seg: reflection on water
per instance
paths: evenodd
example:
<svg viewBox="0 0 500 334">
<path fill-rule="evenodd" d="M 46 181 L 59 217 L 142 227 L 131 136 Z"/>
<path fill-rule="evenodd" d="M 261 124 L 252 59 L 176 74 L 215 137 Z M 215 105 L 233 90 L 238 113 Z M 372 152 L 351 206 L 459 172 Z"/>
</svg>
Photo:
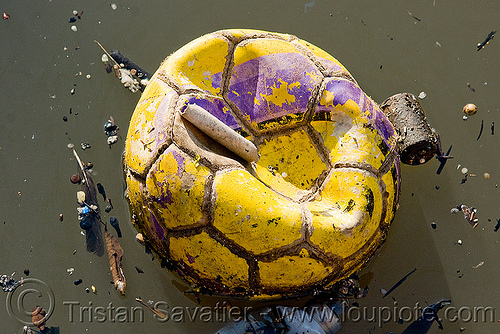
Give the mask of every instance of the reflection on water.
<svg viewBox="0 0 500 334">
<path fill-rule="evenodd" d="M 23 270 L 29 267 L 29 276 L 45 283 L 54 294 L 26 295 L 26 303 L 41 303 L 52 297 L 55 306 L 47 325 L 59 327 L 61 333 L 108 332 L 128 333 L 162 331 L 176 333 L 217 331 L 228 317 L 217 317 L 211 312 L 227 301 L 200 296 L 201 306 L 210 305 L 209 316 L 191 312 L 197 304 L 197 295 L 182 293 L 189 288 L 172 274 L 161 268 L 135 239 L 123 193 L 124 187 L 121 158 L 128 122 L 139 96 L 124 89 L 118 81 L 106 72 L 95 39 L 111 50 L 117 49 L 152 73 L 166 56 L 201 34 L 224 28 L 253 28 L 294 34 L 319 46 L 335 56 L 348 68 L 363 89 L 378 102 L 398 92 L 406 91 L 426 97 L 420 101 L 432 126 L 440 133 L 444 149 L 453 144 L 452 156 L 441 174 L 435 174 L 439 164 L 437 159 L 419 167 L 403 166 L 403 184 L 399 210 L 384 248 L 360 274 L 370 288 L 368 296 L 357 301 L 360 308 L 381 310 L 390 307 L 386 321 L 365 321 L 352 317 L 346 320 L 340 333 L 368 333 L 402 332 L 408 325 L 394 309 L 422 307 L 449 298 L 455 308 L 443 321 L 444 331 L 457 332 L 461 326 L 474 333 L 492 333 L 498 314 L 489 319 L 499 305 L 495 278 L 498 273 L 496 224 L 500 214 L 498 207 L 498 137 L 491 129 L 498 118 L 497 96 L 500 78 L 496 58 L 500 45 L 495 39 L 477 52 L 477 47 L 495 27 L 500 9 L 498 4 L 484 1 L 367 2 L 337 1 L 226 1 L 215 3 L 200 1 L 178 1 L 116 2 L 116 8 L 105 2 L 80 1 L 74 2 L 23 0 L 2 5 L 0 9 L 11 17 L 1 20 L 0 83 L 2 102 L 0 118 L 0 241 L 4 254 L 0 261 L 1 274 L 27 277 Z M 65 147 L 70 142 L 80 149 L 80 143 L 90 143 L 90 149 L 79 150 L 82 160 L 94 162 L 94 181 L 103 185 L 115 208 L 109 213 L 103 213 L 103 222 L 114 216 L 121 222 L 121 244 L 124 249 L 123 269 L 127 279 L 126 296 L 122 297 L 113 289 L 107 259 L 87 252 L 77 219 L 76 189 L 68 179 L 77 170 L 71 151 Z M 461 213 L 453 215 L 450 210 L 460 204 L 476 207 L 479 225 L 473 230 Z M 20 332 L 23 325 L 4 309 L 0 311 L 2 332 Z M 149 310 L 135 301 L 136 297 L 153 301 L 171 316 L 167 320 L 156 319 Z M 103 127 L 112 115 L 119 128 L 117 143 L 110 148 Z M 473 102 L 479 110 L 466 121 L 462 120 L 462 107 Z M 418 269 L 385 299 L 380 289 L 388 290 L 414 268 Z M 469 316 L 480 308 L 490 310 L 485 319 Z M 464 166 L 469 170 L 465 183 L 461 171 Z M 243 307 L 256 307 L 247 303 L 230 302 Z M 477 139 L 482 122 L 484 127 L 481 137 Z M 435 325 L 430 332 L 440 332 Z"/>
</svg>

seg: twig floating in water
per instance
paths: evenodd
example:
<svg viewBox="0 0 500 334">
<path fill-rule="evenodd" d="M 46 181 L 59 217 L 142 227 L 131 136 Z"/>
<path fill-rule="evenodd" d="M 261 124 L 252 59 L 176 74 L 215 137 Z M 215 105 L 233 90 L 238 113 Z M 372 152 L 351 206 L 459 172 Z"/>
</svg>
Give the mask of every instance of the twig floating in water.
<svg viewBox="0 0 500 334">
<path fill-rule="evenodd" d="M 482 49 L 493 39 L 496 32 L 497 31 L 491 31 L 482 43 L 478 43 L 477 47 L 477 51 L 480 51 Z"/>
<path fill-rule="evenodd" d="M 479 140 L 482 134 L 484 125 L 484 120 L 481 121 L 480 131 L 478 136 L 476 140 Z"/>
<path fill-rule="evenodd" d="M 150 305 L 142 300 L 142 299 L 138 297 L 137 296 L 135 300 L 150 310 L 161 319 L 166 319 L 167 317 L 164 313 Z"/>
<path fill-rule="evenodd" d="M 106 246 L 110 268 L 115 288 L 123 295 L 125 294 L 126 281 L 123 272 L 122 268 L 122 264 L 123 250 L 116 238 L 113 236 L 106 230 L 105 235 Z"/>
<path fill-rule="evenodd" d="M 470 85 L 471 84 L 467 82 L 467 85 L 469 89 L 473 92 L 475 92 L 475 89 Z"/>
<path fill-rule="evenodd" d="M 421 20 L 421 19 L 415 16 L 410 12 L 407 10 L 406 9 L 407 14 L 414 18 L 416 20 L 420 22 Z"/>
<path fill-rule="evenodd" d="M 491 125 L 491 135 L 494 135 L 494 122 L 492 122 Z"/>
<path fill-rule="evenodd" d="M 384 298 L 388 295 L 398 287 L 412 274 L 418 269 L 416 268 L 415 267 L 412 271 L 407 274 L 401 279 L 392 287 L 383 295 L 383 299 Z"/>
</svg>

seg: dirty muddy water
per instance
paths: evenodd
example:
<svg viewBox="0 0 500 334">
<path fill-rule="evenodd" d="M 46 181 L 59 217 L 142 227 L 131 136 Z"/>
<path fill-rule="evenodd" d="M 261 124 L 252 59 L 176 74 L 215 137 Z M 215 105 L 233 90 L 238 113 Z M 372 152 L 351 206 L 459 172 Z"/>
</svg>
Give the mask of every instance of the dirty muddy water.
<svg viewBox="0 0 500 334">
<path fill-rule="evenodd" d="M 281 1 L 126 1 L 113 3 L 92 1 L 24 0 L 0 4 L 4 19 L 0 21 L 0 89 L 1 93 L 0 132 L 0 272 L 26 281 L 15 295 L 1 291 L 0 323 L 1 333 L 20 333 L 34 305 L 42 305 L 50 314 L 47 324 L 62 333 L 130 333 L 153 332 L 176 333 L 215 333 L 228 319 L 221 310 L 227 306 L 226 300 L 188 294 L 186 284 L 158 264 L 136 240 L 125 199 L 121 160 L 128 123 L 140 95 L 128 92 L 112 74 L 107 74 L 101 61 L 101 52 L 94 39 L 110 50 L 118 50 L 147 70 L 153 73 L 164 58 L 186 43 L 206 33 L 225 28 L 251 28 L 293 34 L 326 50 L 346 66 L 364 91 L 379 103 L 395 93 L 409 92 L 418 97 L 430 123 L 440 135 L 445 152 L 452 144 L 451 158 L 438 176 L 439 161 L 435 158 L 423 166 L 402 166 L 402 196 L 388 239 L 376 257 L 359 273 L 362 285 L 369 285 L 368 296 L 355 301 L 354 311 L 348 314 L 339 333 L 400 333 L 421 315 L 421 308 L 445 298 L 452 302 L 439 313 L 445 333 L 491 333 L 499 331 L 500 305 L 497 278 L 500 271 L 498 226 L 500 217 L 499 195 L 500 131 L 495 132 L 494 123 L 500 125 L 498 98 L 500 83 L 498 59 L 500 40 L 492 39 L 478 51 L 477 44 L 483 42 L 489 33 L 499 28 L 500 3 L 488 1 Z M 124 250 L 123 270 L 127 279 L 126 296 L 121 296 L 113 287 L 107 258 L 88 253 L 77 218 L 76 187 L 68 180 L 78 167 L 67 144 L 74 143 L 82 160 L 94 162 L 94 181 L 103 185 L 115 208 L 109 213 L 103 212 L 103 221 L 118 218 L 123 236 L 119 240 Z M 119 141 L 109 148 L 102 128 L 111 114 L 119 127 Z M 451 213 L 460 203 L 477 209 L 478 225 L 473 229 L 461 212 Z M 164 320 L 158 319 L 134 298 L 155 301 L 169 316 Z M 468 103 L 477 105 L 477 113 L 463 120 L 462 107 Z M 382 294 L 411 272 L 385 299 Z M 245 310 L 259 305 L 230 301 Z M 435 322 L 428 333 L 442 333 Z M 90 143 L 90 148 L 81 150 L 81 143 Z"/>
</svg>

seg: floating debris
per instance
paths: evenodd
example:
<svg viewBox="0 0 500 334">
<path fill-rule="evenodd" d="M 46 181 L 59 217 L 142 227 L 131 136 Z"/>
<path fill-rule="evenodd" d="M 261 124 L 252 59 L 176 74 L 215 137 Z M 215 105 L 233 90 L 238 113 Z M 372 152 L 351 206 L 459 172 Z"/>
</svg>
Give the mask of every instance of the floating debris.
<svg viewBox="0 0 500 334">
<path fill-rule="evenodd" d="M 463 107 L 463 111 L 466 115 L 470 116 L 475 114 L 477 111 L 477 107 L 476 105 L 472 103 L 468 103 Z"/>
<path fill-rule="evenodd" d="M 500 219 L 497 219 L 497 223 L 494 229 L 495 233 L 496 232 L 500 229 Z"/>
<path fill-rule="evenodd" d="M 421 100 L 422 99 L 426 98 L 427 94 L 426 93 L 422 91 L 422 93 L 421 91 L 418 96 Z"/>
<path fill-rule="evenodd" d="M 60 214 L 59 215 L 59 221 L 62 222 L 64 218 L 62 213 Z"/>
<path fill-rule="evenodd" d="M 123 295 L 125 294 L 126 280 L 122 269 L 122 265 L 123 249 L 120 245 L 116 238 L 112 235 L 105 229 L 105 236 L 106 246 L 110 268 L 115 288 Z"/>
<path fill-rule="evenodd" d="M 116 10 L 117 8 L 117 7 L 116 3 L 111 3 L 110 5 L 113 10 Z"/>
<path fill-rule="evenodd" d="M 75 88 L 72 88 L 70 92 L 71 95 L 74 95 L 76 91 Z"/>
<path fill-rule="evenodd" d="M 483 177 L 486 179 L 488 179 L 492 176 L 488 173 L 486 171 L 483 175 Z"/>
<path fill-rule="evenodd" d="M 144 237 L 142 233 L 137 233 L 135 238 L 137 242 L 139 242 L 141 244 L 145 244 L 145 242 Z"/>
<path fill-rule="evenodd" d="M 17 286 L 17 285 L 21 283 L 20 281 L 16 281 L 13 277 L 15 273 L 12 273 L 10 276 L 6 275 L 1 275 L 0 278 L 0 287 L 1 285 L 3 291 L 6 292 L 10 292 L 14 290 Z"/>
<path fill-rule="evenodd" d="M 467 82 L 467 85 L 469 89 L 473 92 L 475 92 L 475 90 L 471 85 L 471 84 Z"/>
<path fill-rule="evenodd" d="M 459 206 L 460 211 L 462 211 L 464 215 L 464 217 L 472 226 L 474 229 L 478 224 L 478 219 L 476 216 L 477 209 L 476 209 L 473 207 L 469 207 L 463 204 Z"/>
<path fill-rule="evenodd" d="M 101 61 L 105 64 L 107 73 L 114 71 L 117 78 L 121 80 L 121 83 L 133 93 L 144 90 L 148 82 L 151 75 L 118 51 L 112 51 L 109 53 L 96 39 L 94 42 L 106 53 L 101 57 Z"/>
<path fill-rule="evenodd" d="M 110 198 L 107 198 L 106 200 L 108 203 L 105 208 L 105 212 L 108 213 L 113 209 L 113 206 Z"/>
<path fill-rule="evenodd" d="M 406 9 L 407 14 L 414 18 L 416 20 L 420 22 L 422 20 L 418 17 L 417 17 L 407 10 Z"/>
<path fill-rule="evenodd" d="M 477 265 L 472 266 L 473 269 L 476 269 L 482 266 L 483 264 L 484 266 L 484 261 L 479 262 Z"/>
<path fill-rule="evenodd" d="M 24 272 L 25 275 L 29 276 L 30 273 L 30 269 L 29 268 L 25 268 L 23 272 Z"/>
<path fill-rule="evenodd" d="M 167 315 L 166 315 L 161 311 L 159 309 L 155 308 L 152 306 L 153 302 L 152 301 L 148 301 L 148 303 L 144 302 L 141 298 L 137 297 L 136 296 L 135 300 L 147 308 L 160 318 L 163 319 L 167 319 Z"/>
<path fill-rule="evenodd" d="M 135 268 L 138 274 L 139 273 L 141 274 L 144 273 L 143 269 L 139 267 L 135 266 Z"/>
<path fill-rule="evenodd" d="M 434 222 L 432 222 L 431 225 L 432 228 L 435 229 L 437 228 L 437 224 Z"/>
<path fill-rule="evenodd" d="M 463 174 L 467 174 L 468 173 L 468 169 L 465 167 L 464 166 L 461 170 L 462 175 Z"/>
<path fill-rule="evenodd" d="M 23 327 L 23 334 L 37 334 L 37 332 L 36 332 L 26 325 L 26 326 Z"/>
<path fill-rule="evenodd" d="M 70 17 L 69 22 L 69 23 L 73 23 L 76 22 L 76 18 L 74 17 Z"/>
<path fill-rule="evenodd" d="M 79 184 L 81 182 L 81 178 L 78 174 L 74 174 L 70 177 L 70 181 L 74 184 Z"/>
<path fill-rule="evenodd" d="M 480 131 L 476 140 L 479 140 L 482 134 L 484 125 L 484 120 L 481 120 L 481 122 Z"/>
<path fill-rule="evenodd" d="M 98 256 L 102 256 L 104 253 L 103 239 L 100 225 L 102 224 L 96 195 L 96 191 L 94 183 L 90 174 L 90 170 L 93 165 L 89 162 L 85 166 L 76 152 L 73 144 L 67 146 L 71 147 L 79 168 L 79 174 L 82 180 L 80 184 L 80 190 L 77 194 L 80 206 L 77 209 L 81 227 L 85 230 L 84 234 L 86 238 L 87 251 L 94 253 Z"/>
<path fill-rule="evenodd" d="M 72 27 L 71 25 L 71 30 L 75 32 L 78 30 L 76 26 L 74 24 Z"/>
<path fill-rule="evenodd" d="M 3 20 L 5 20 L 10 19 L 10 15 L 9 14 L 4 12 L 2 15 Z"/>
<path fill-rule="evenodd" d="M 456 244 L 461 245 L 463 244 L 463 241 L 460 239 L 458 239 L 456 243 Z"/>
<path fill-rule="evenodd" d="M 91 289 L 94 294 L 97 294 L 97 290 L 95 286 L 93 285 L 92 284 Z"/>
<path fill-rule="evenodd" d="M 91 147 L 90 143 L 87 142 L 83 143 L 82 141 L 81 146 L 82 150 L 90 149 Z"/>
<path fill-rule="evenodd" d="M 63 118 L 62 118 L 64 122 L 67 122 L 68 120 L 67 116 L 63 116 Z"/>
<path fill-rule="evenodd" d="M 32 311 L 31 315 L 33 315 L 31 319 L 33 324 L 37 327 L 43 332 L 45 331 L 45 326 L 47 318 L 46 311 L 40 306 L 35 306 Z"/>
<path fill-rule="evenodd" d="M 114 119 L 111 115 L 108 120 L 104 125 L 104 132 L 108 138 L 107 139 L 107 144 L 110 146 L 118 141 L 118 132 L 119 128 L 115 123 Z"/>
<path fill-rule="evenodd" d="M 493 39 L 496 32 L 497 31 L 491 31 L 487 36 L 483 42 L 482 43 L 478 43 L 477 47 L 477 51 L 480 51 L 482 49 Z"/>
<path fill-rule="evenodd" d="M 494 135 L 494 122 L 492 122 L 491 125 L 491 135 Z"/>
<path fill-rule="evenodd" d="M 67 271 L 70 276 L 73 274 L 75 269 L 71 267 L 72 268 L 68 268 Z"/>
<path fill-rule="evenodd" d="M 75 286 L 76 285 L 80 285 L 83 281 L 82 279 L 78 279 L 73 282 Z"/>
</svg>

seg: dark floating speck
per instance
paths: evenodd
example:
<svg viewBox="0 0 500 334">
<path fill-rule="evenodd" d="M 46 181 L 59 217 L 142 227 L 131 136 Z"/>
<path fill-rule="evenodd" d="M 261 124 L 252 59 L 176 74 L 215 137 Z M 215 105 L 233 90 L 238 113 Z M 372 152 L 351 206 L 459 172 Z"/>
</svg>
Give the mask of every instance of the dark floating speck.
<svg viewBox="0 0 500 334">
<path fill-rule="evenodd" d="M 432 228 L 435 229 L 437 228 L 437 224 L 434 222 L 432 222 L 431 225 Z"/>
<path fill-rule="evenodd" d="M 73 282 L 75 286 L 76 285 L 80 285 L 83 281 L 82 279 L 78 279 Z"/>
<path fill-rule="evenodd" d="M 68 120 L 67 116 L 63 116 L 63 118 L 62 118 L 64 122 L 67 122 Z"/>
<path fill-rule="evenodd" d="M 29 268 L 25 268 L 24 270 L 24 274 L 28 276 L 29 276 L 30 272 L 30 269 Z"/>
<path fill-rule="evenodd" d="M 69 23 L 73 23 L 76 22 L 76 18 L 75 17 L 71 17 L 69 20 Z"/>
</svg>

